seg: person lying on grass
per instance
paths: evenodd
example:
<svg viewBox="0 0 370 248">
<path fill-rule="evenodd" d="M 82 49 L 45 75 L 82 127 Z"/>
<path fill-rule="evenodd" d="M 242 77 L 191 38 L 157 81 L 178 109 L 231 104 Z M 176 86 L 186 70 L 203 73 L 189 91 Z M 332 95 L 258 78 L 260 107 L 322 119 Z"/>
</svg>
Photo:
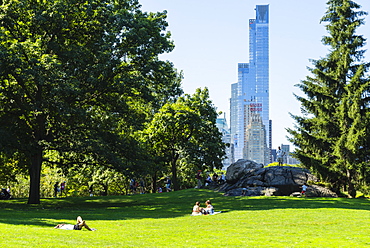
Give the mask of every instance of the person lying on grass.
<svg viewBox="0 0 370 248">
<path fill-rule="evenodd" d="M 80 230 L 84 227 L 90 231 L 94 231 L 97 229 L 90 228 L 83 219 L 79 216 L 78 215 L 76 225 L 68 224 L 59 224 L 56 226 L 55 227 L 56 229 L 71 230 Z"/>
</svg>

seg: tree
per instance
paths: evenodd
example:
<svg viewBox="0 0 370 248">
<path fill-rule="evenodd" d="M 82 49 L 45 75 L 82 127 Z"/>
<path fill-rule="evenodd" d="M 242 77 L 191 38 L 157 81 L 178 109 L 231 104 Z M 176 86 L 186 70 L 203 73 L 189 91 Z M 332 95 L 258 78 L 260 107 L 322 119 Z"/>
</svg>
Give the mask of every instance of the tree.
<svg viewBox="0 0 370 248">
<path fill-rule="evenodd" d="M 103 166 L 97 166 L 93 167 L 86 164 L 69 168 L 67 176 L 68 193 L 77 196 L 86 196 L 91 194 L 96 195 L 123 194 L 125 187 L 125 181 L 127 181 L 123 174 L 116 171 L 110 168 Z"/>
<path fill-rule="evenodd" d="M 8 186 L 8 185 L 17 181 L 16 179 L 17 175 L 22 175 L 26 174 L 26 168 L 19 166 L 21 158 L 17 158 L 17 154 L 15 154 L 11 157 L 9 157 L 9 154 L 1 153 L 0 154 L 0 183 L 4 188 Z"/>
<path fill-rule="evenodd" d="M 356 10 L 361 7 L 353 1 L 347 0 L 328 0 L 328 10 L 320 22 L 328 22 L 326 28 L 330 34 L 322 39 L 323 44 L 330 46 L 330 53 L 324 58 L 313 61 L 314 68 L 309 69 L 313 76 L 309 76 L 297 86 L 306 94 L 306 97 L 295 96 L 301 103 L 303 116 L 293 116 L 297 123 L 296 129 L 287 129 L 291 136 L 290 141 L 297 145 L 296 155 L 304 165 L 315 172 L 324 180 L 331 182 L 338 191 L 341 186 L 348 186 L 349 195 L 356 196 L 355 185 L 359 183 L 358 172 L 363 170 L 366 155 L 361 148 L 365 147 L 368 141 L 369 111 L 369 98 L 366 94 L 369 90 L 369 78 L 366 74 L 370 64 L 362 62 L 364 51 L 360 49 L 365 45 L 365 39 L 360 35 L 356 34 L 356 29 L 365 21 L 360 17 L 367 13 Z"/>
<path fill-rule="evenodd" d="M 186 158 L 187 163 L 193 163 L 197 164 L 198 168 L 206 167 L 211 169 L 223 166 L 221 162 L 224 155 L 225 144 L 222 141 L 222 135 L 216 126 L 217 112 L 209 97 L 208 88 L 203 90 L 197 89 L 195 95 L 186 95 L 180 98 L 174 103 L 167 103 L 155 114 L 153 120 L 149 123 L 145 132 L 147 139 L 153 150 L 156 152 L 157 156 L 162 158 L 170 169 L 174 190 L 179 190 L 180 186 L 178 180 L 178 169 L 180 158 Z"/>
<path fill-rule="evenodd" d="M 76 163 L 80 154 L 91 156 L 97 161 L 101 160 L 115 167 L 123 166 L 136 154 L 131 152 L 137 144 L 130 134 L 141 127 L 149 114 L 135 108 L 139 105 L 159 108 L 163 102 L 180 94 L 178 75 L 172 64 L 158 59 L 158 55 L 173 50 L 173 43 L 169 40 L 170 34 L 166 31 L 166 12 L 148 13 L 142 12 L 137 0 L 93 0 L 89 1 L 69 0 L 32 1 L 28 0 L 7 0 L 0 3 L 0 132 L 2 136 L 0 148 L 8 154 L 21 154 L 29 170 L 30 180 L 29 204 L 38 204 L 40 196 L 40 174 L 46 150 L 57 151 L 62 159 L 54 162 L 60 165 L 66 165 L 63 156 L 71 159 L 68 164 Z"/>
</svg>

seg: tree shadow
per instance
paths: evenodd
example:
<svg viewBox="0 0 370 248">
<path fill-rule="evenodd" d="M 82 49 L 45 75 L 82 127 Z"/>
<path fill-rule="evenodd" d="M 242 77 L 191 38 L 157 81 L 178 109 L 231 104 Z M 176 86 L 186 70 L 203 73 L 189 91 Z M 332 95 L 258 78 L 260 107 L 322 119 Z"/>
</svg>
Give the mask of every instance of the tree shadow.
<svg viewBox="0 0 370 248">
<path fill-rule="evenodd" d="M 200 201 L 203 205 L 206 200 L 211 200 L 214 206 L 216 211 L 228 212 L 239 211 L 256 211 L 278 209 L 311 209 L 330 208 L 360 210 L 370 211 L 370 200 L 366 198 L 360 199 L 336 198 L 311 198 L 275 197 L 257 197 L 223 196 L 223 193 L 206 190 L 200 190 L 191 189 L 174 192 L 127 196 L 91 197 L 69 198 L 54 198 L 42 199 L 40 205 L 27 205 L 27 199 L 17 199 L 5 201 L 0 201 L 0 223 L 15 225 L 31 225 L 52 227 L 60 223 L 65 223 L 74 224 L 77 216 L 82 216 L 87 222 L 92 221 L 112 221 L 151 218 L 172 218 L 190 216 L 193 205 L 196 201 Z"/>
</svg>

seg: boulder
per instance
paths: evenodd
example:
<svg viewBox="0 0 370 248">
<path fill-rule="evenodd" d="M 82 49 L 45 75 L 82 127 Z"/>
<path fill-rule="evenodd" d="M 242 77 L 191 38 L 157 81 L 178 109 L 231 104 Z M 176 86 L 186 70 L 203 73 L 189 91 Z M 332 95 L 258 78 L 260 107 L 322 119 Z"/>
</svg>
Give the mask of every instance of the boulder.
<svg viewBox="0 0 370 248">
<path fill-rule="evenodd" d="M 242 196 L 240 195 L 247 196 L 272 196 L 277 189 L 273 187 L 246 187 L 244 188 L 235 188 L 227 192 L 226 195 L 231 196 Z"/>
<path fill-rule="evenodd" d="M 321 186 L 315 185 L 311 185 L 307 187 L 307 192 L 306 190 L 305 196 L 310 197 L 338 197 L 337 194 L 326 188 Z M 290 196 L 297 197 L 302 197 L 301 191 L 297 192 L 294 192 L 290 194 Z"/>
<path fill-rule="evenodd" d="M 292 197 L 302 197 L 302 196 L 301 192 L 294 192 L 289 195 Z"/>
<path fill-rule="evenodd" d="M 306 196 L 317 197 L 338 197 L 337 194 L 326 188 L 321 186 L 315 185 L 311 185 L 307 188 L 306 195 Z"/>
<path fill-rule="evenodd" d="M 301 185 L 309 180 L 313 181 L 317 181 L 316 177 L 315 177 L 306 169 L 296 167 L 284 166 L 270 166 L 272 167 L 267 167 L 256 170 L 252 170 L 248 171 L 243 178 L 241 178 L 244 184 L 249 185 L 274 186 L 279 185 Z"/>
<path fill-rule="evenodd" d="M 239 159 L 238 161 L 230 165 L 227 169 L 226 177 L 226 181 L 229 183 L 235 183 L 249 172 L 253 170 L 259 169 L 263 168 L 263 164 L 260 164 L 253 161 L 243 159 Z"/>
<path fill-rule="evenodd" d="M 318 182 L 317 178 L 309 172 L 309 170 L 303 168 L 286 166 L 277 166 L 263 167 L 263 165 L 247 160 L 240 159 L 228 167 L 226 175 L 226 183 L 219 188 L 219 190 L 224 192 L 228 195 L 242 195 L 243 190 L 241 189 L 245 188 L 245 195 L 251 196 L 254 195 L 265 195 L 288 196 L 295 192 L 300 192 L 302 185 L 307 183 L 307 181 Z M 336 194 L 325 188 L 314 185 L 310 187 L 310 193 L 307 192 L 306 196 L 315 196 L 336 197 Z"/>
</svg>

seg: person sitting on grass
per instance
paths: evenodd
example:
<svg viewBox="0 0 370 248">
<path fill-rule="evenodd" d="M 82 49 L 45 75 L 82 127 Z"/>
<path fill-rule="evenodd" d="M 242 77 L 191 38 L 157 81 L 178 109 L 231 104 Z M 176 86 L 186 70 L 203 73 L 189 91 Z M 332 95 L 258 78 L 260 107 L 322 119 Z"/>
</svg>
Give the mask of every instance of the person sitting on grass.
<svg viewBox="0 0 370 248">
<path fill-rule="evenodd" d="M 196 202 L 193 208 L 192 215 L 195 216 L 202 215 L 203 208 L 201 206 L 200 208 L 200 203 L 198 202 Z"/>
<path fill-rule="evenodd" d="M 221 184 L 225 183 L 226 181 L 226 177 L 222 171 L 220 177 L 219 175 L 218 183 Z"/>
<path fill-rule="evenodd" d="M 210 175 L 208 175 L 205 181 L 205 186 L 207 186 L 212 183 L 212 179 L 211 179 Z"/>
<path fill-rule="evenodd" d="M 206 208 L 203 210 L 205 210 L 204 214 L 214 214 L 214 207 L 212 205 L 210 200 L 208 200 L 204 203 L 206 204 Z"/>
<path fill-rule="evenodd" d="M 81 230 L 84 226 L 87 230 L 91 231 L 95 231 L 97 229 L 90 228 L 83 219 L 79 216 L 78 215 L 76 225 L 68 224 L 59 224 L 53 228 L 67 230 Z"/>
</svg>

